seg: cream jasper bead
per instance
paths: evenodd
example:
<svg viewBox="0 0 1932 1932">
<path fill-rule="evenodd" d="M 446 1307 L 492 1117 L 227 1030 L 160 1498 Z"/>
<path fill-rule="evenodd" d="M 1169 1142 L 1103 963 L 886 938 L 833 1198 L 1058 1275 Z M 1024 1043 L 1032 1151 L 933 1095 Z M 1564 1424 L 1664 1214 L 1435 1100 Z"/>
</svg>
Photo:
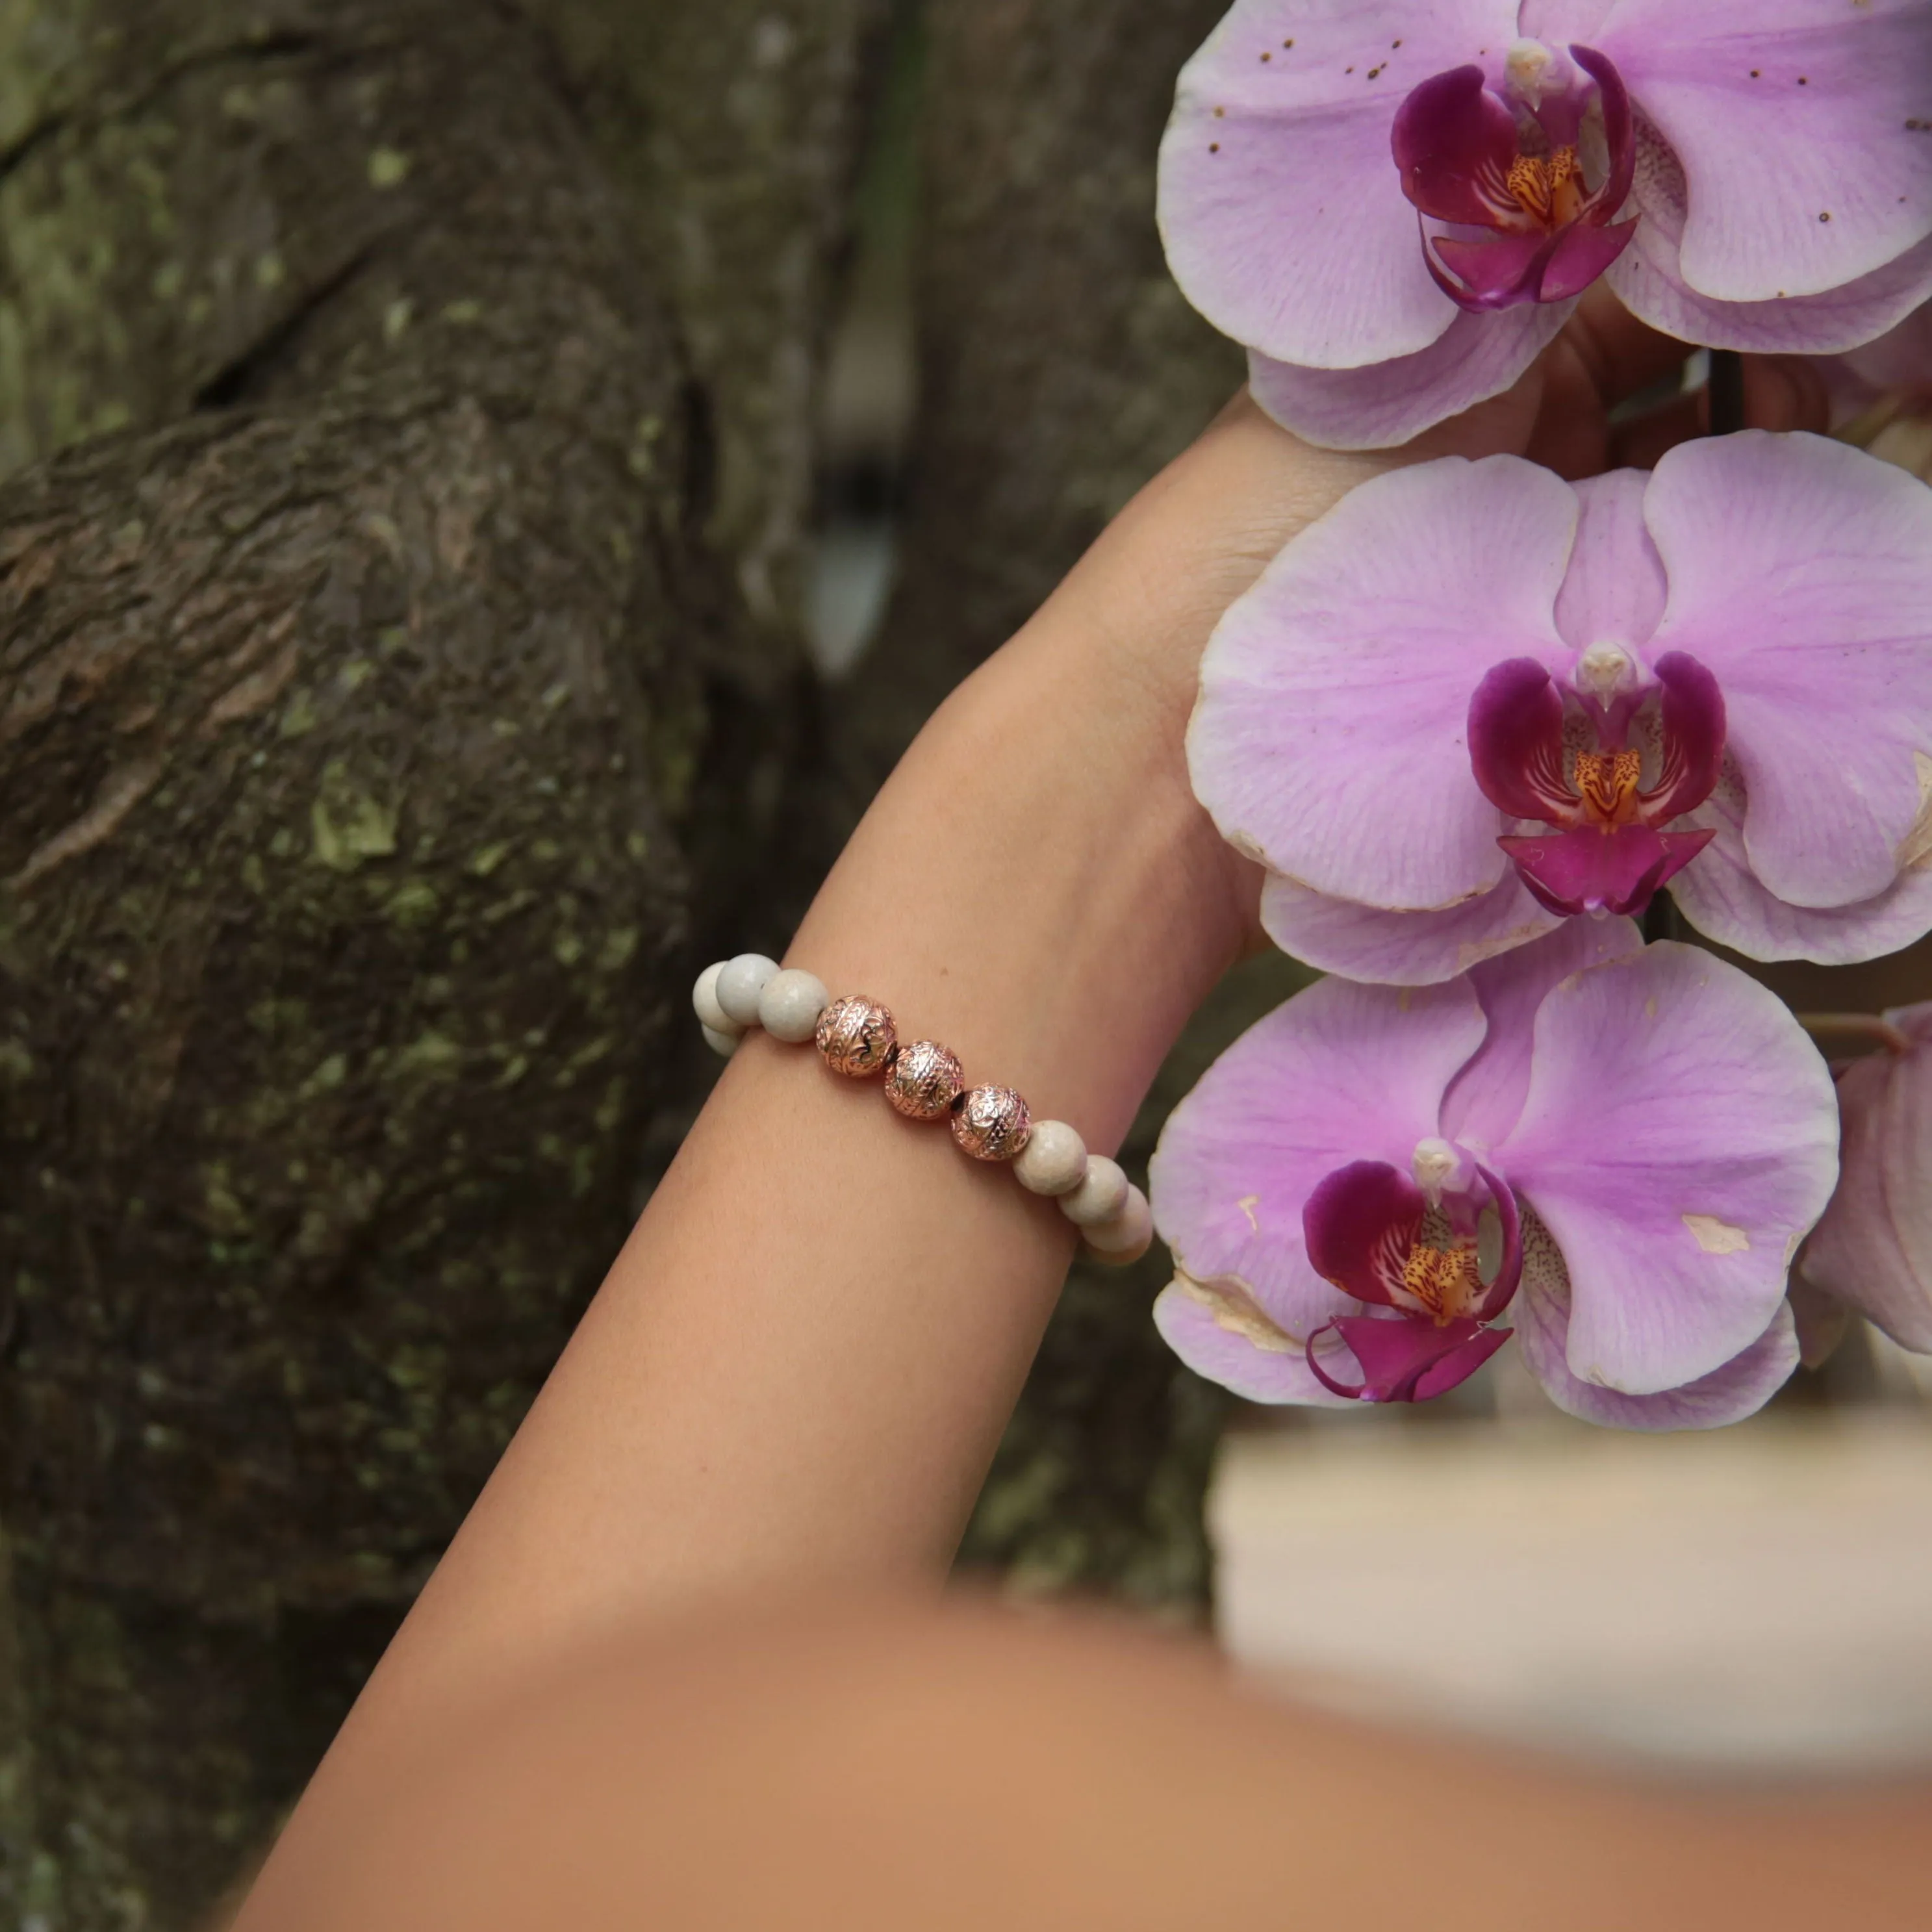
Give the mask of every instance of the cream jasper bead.
<svg viewBox="0 0 1932 1932">
<path fill-rule="evenodd" d="M 758 1022 L 775 1040 L 800 1044 L 814 1038 L 819 1017 L 830 1002 L 827 988 L 817 976 L 800 968 L 779 970 L 764 986 L 758 1003 Z"/>
<path fill-rule="evenodd" d="M 1124 1170 L 1115 1162 L 1104 1156 L 1088 1156 L 1084 1176 L 1078 1185 L 1060 1199 L 1061 1210 L 1075 1223 L 1086 1229 L 1105 1223 L 1119 1214 L 1128 1202 L 1131 1186 Z"/>
<path fill-rule="evenodd" d="M 1027 1144 L 1012 1164 L 1015 1174 L 1022 1186 L 1036 1194 L 1053 1197 L 1066 1195 L 1079 1186 L 1086 1174 L 1088 1155 L 1079 1132 L 1066 1123 L 1051 1120 L 1033 1123 Z"/>
<path fill-rule="evenodd" d="M 1150 1206 L 1145 1194 L 1138 1186 L 1129 1186 L 1124 1204 L 1114 1216 L 1083 1229 L 1084 1242 L 1096 1258 L 1108 1265 L 1125 1266 L 1139 1258 L 1151 1246 L 1154 1230 Z"/>
<path fill-rule="evenodd" d="M 779 972 L 776 962 L 764 956 L 748 953 L 737 956 L 724 964 L 715 985 L 718 1003 L 730 1021 L 742 1028 L 759 1024 L 760 999 L 766 986 Z"/>
<path fill-rule="evenodd" d="M 717 985 L 728 962 L 718 962 L 706 968 L 694 983 L 692 1005 L 706 1035 L 715 1034 L 734 1038 L 744 1030 L 725 1012 L 717 998 Z"/>
<path fill-rule="evenodd" d="M 728 1030 L 717 1029 L 700 1022 L 700 1029 L 706 1043 L 720 1056 L 728 1058 L 734 1053 L 742 1037 L 742 1030 L 734 1027 Z"/>
</svg>

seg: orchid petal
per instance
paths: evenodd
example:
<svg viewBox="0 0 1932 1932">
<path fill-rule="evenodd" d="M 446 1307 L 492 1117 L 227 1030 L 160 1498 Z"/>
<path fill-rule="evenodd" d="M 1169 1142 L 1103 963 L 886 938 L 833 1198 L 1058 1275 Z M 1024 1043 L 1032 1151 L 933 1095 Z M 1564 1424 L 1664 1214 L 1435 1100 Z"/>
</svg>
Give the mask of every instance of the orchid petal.
<svg viewBox="0 0 1932 1932">
<path fill-rule="evenodd" d="M 1578 1378 L 1568 1364 L 1570 1298 L 1563 1262 L 1546 1231 L 1532 1223 L 1527 1232 L 1524 1286 L 1514 1319 L 1526 1364 L 1556 1406 L 1568 1414 L 1600 1426 L 1645 1431 L 1709 1429 L 1738 1421 L 1760 1409 L 1798 1366 L 1798 1347 L 1790 1304 L 1780 1303 L 1765 1333 L 1729 1361 L 1702 1377 L 1675 1388 L 1643 1395 L 1626 1394 Z"/>
<path fill-rule="evenodd" d="M 1288 1337 L 1236 1283 L 1197 1282 L 1184 1274 L 1160 1294 L 1152 1310 L 1156 1329 L 1174 1352 L 1195 1372 L 1252 1402 L 1343 1408 L 1354 1399 L 1330 1392 L 1310 1366 L 1306 1342 Z M 1339 1357 L 1344 1353 L 1337 1336 L 1330 1346 Z"/>
<path fill-rule="evenodd" d="M 1208 644 L 1187 746 L 1194 788 L 1226 838 L 1312 890 L 1387 908 L 1448 908 L 1498 882 L 1504 866 L 1495 844 L 1498 818 L 1471 780 L 1460 721 L 1470 691 L 1497 656 L 1568 656 L 1553 627 L 1552 609 L 1575 525 L 1575 494 L 1550 472 L 1511 457 L 1474 463 L 1453 458 L 1390 472 L 1364 484 L 1291 543 L 1224 616 Z"/>
<path fill-rule="evenodd" d="M 1826 355 L 1852 351 L 1894 327 L 1932 295 L 1932 239 L 1920 242 L 1870 273 L 1816 294 L 1750 302 L 1720 302 L 1686 286 L 1679 268 L 1677 246 L 1656 221 L 1640 220 L 1634 242 L 1606 272 L 1609 285 L 1634 316 L 1660 332 L 1690 341 L 1748 352 Z"/>
<path fill-rule="evenodd" d="M 1263 881 L 1261 916 L 1263 928 L 1283 950 L 1308 964 L 1359 981 L 1401 986 L 1423 986 L 1453 978 L 1484 960 L 1539 938 L 1558 926 L 1561 919 L 1535 903 L 1512 867 L 1496 885 L 1450 908 L 1434 910 L 1392 911 L 1316 893 L 1276 873 Z"/>
<path fill-rule="evenodd" d="M 1518 32 L 1552 46 L 1581 40 L 1594 45 L 1600 38 L 1604 22 L 1614 12 L 1618 0 L 1523 0 Z"/>
<path fill-rule="evenodd" d="M 1684 279 L 1702 293 L 1731 302 L 1816 294 L 1873 272 L 1932 233 L 1932 177 L 1918 122 L 1932 101 L 1932 10 L 1918 0 L 1754 0 L 1749 8 L 1684 4 L 1684 0 L 1622 0 L 1598 36 L 1645 114 L 1671 146 L 1692 184 L 1682 239 Z"/>
<path fill-rule="evenodd" d="M 1318 1276 L 1310 1264 L 1303 1238 L 1303 1207 L 1319 1182 L 1334 1169 L 1364 1158 L 1407 1166 L 1419 1141 L 1436 1135 L 1443 1094 L 1457 1070 L 1482 1042 L 1484 1021 L 1467 983 L 1402 992 L 1329 980 L 1304 991 L 1256 1024 L 1223 1054 L 1168 1118 L 1152 1162 L 1150 1191 L 1157 1222 L 1180 1269 L 1196 1280 L 1240 1282 L 1270 1318 L 1298 1340 L 1354 1304 Z"/>
<path fill-rule="evenodd" d="M 1555 612 L 1558 632 L 1579 653 L 1602 641 L 1625 646 L 1634 656 L 1647 644 L 1664 613 L 1667 587 L 1663 565 L 1643 520 L 1643 501 L 1650 478 L 1648 472 L 1620 470 L 1574 484 L 1581 508 L 1576 536 Z"/>
<path fill-rule="evenodd" d="M 1486 1018 L 1486 1030 L 1482 1046 L 1457 1074 L 1445 1097 L 1439 1130 L 1443 1137 L 1481 1153 L 1505 1140 L 1520 1115 L 1529 1085 L 1535 1012 L 1552 989 L 1574 974 L 1640 952 L 1642 936 L 1634 921 L 1624 918 L 1566 920 L 1543 939 L 1475 967 L 1469 976 Z"/>
<path fill-rule="evenodd" d="M 1546 1224 L 1567 1258 L 1574 1298 L 1567 1354 L 1571 1370 L 1586 1382 L 1638 1395 L 1676 1388 L 1720 1368 L 1764 1333 L 1784 1295 L 1790 1255 L 1828 1199 L 1836 1172 L 1837 1108 L 1826 1065 L 1782 1003 L 1764 988 L 1697 948 L 1665 942 L 1564 980 L 1544 999 L 1536 1017 L 1530 1083 L 1520 1118 L 1492 1156 L 1519 1196 Z"/>
<path fill-rule="evenodd" d="M 1187 298 L 1218 328 L 1240 342 L 1285 362 L 1334 368 L 1355 368 L 1423 351 L 1442 336 L 1456 313 L 1430 280 L 1418 244 L 1414 218 L 1390 158 L 1390 131 L 1400 104 L 1412 89 L 1486 44 L 1508 45 L 1516 10 L 1506 0 L 1453 0 L 1420 10 L 1404 0 L 1370 0 L 1316 10 L 1301 0 L 1238 0 L 1180 74 L 1176 105 L 1160 150 L 1157 216 L 1171 269 Z"/>
<path fill-rule="evenodd" d="M 1932 491 L 1903 471 L 1846 446 L 1814 436 L 1750 431 L 1682 444 L 1662 458 L 1646 496 L 1646 515 L 1670 579 L 1669 602 L 1652 648 L 1687 651 L 1714 674 L 1723 690 L 1730 744 L 1749 794 L 1743 835 L 1751 868 L 1770 891 L 1793 904 L 1832 907 L 1870 899 L 1890 886 L 1921 808 L 1920 758 L 1932 759 Z"/>
<path fill-rule="evenodd" d="M 1462 311 L 1435 291 L 1454 320 L 1436 340 L 1419 351 L 1360 368 L 1338 369 L 1304 366 L 1256 352 L 1250 353 L 1250 388 L 1261 407 L 1274 421 L 1312 442 L 1335 449 L 1369 449 L 1399 446 L 1433 425 L 1512 388 L 1574 313 L 1574 303 L 1528 303 L 1485 315 Z M 1411 210 L 1409 242 L 1418 267 L 1423 260 Z"/>
<path fill-rule="evenodd" d="M 1671 883 L 1671 893 L 1680 911 L 1695 930 L 1747 958 L 1760 961 L 1804 960 L 1830 966 L 1858 964 L 1891 954 L 1932 932 L 1932 866 L 1908 866 L 1883 892 L 1855 904 L 1820 909 L 1793 906 L 1776 897 L 1758 881 L 1744 861 L 1741 840 L 1734 848 L 1722 829 L 1715 841 Z"/>
<path fill-rule="evenodd" d="M 1836 1082 L 1843 1126 L 1840 1180 L 1838 1190 L 1805 1246 L 1801 1269 L 1806 1278 L 1860 1312 L 1906 1348 L 1932 1354 L 1932 1004 L 1886 1014 L 1913 1042 L 1903 1054 L 1883 1050 L 1852 1062 Z"/>
</svg>

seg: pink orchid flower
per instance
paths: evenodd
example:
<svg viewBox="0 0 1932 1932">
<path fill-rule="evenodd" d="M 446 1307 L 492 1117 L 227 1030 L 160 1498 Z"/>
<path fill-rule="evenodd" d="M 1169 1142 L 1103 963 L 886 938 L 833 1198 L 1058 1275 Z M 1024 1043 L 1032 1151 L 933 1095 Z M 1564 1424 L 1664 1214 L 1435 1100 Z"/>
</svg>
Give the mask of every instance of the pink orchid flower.
<svg viewBox="0 0 1932 1932">
<path fill-rule="evenodd" d="M 1785 1289 L 1790 1254 L 1826 1204 L 1836 1174 L 1837 1113 L 1828 1069 L 1792 1016 L 1769 992 L 1702 950 L 1667 942 L 1645 948 L 1630 921 L 1579 922 L 1453 982 L 1412 992 L 1325 980 L 1262 1020 L 1222 1056 L 1169 1119 L 1152 1166 L 1152 1201 L 1178 1272 L 1154 1310 L 1164 1338 L 1198 1372 L 1258 1402 L 1419 1401 L 1456 1385 L 1515 1334 L 1532 1370 L 1559 1407 L 1598 1424 L 1642 1430 L 1718 1426 L 1755 1412 L 1788 1376 L 1798 1358 Z"/>
<path fill-rule="evenodd" d="M 1518 458 L 1444 459 L 1375 478 L 1292 542 L 1224 617 L 1209 644 L 1187 747 L 1194 787 L 1224 834 L 1266 867 L 1262 922 L 1283 949 L 1320 968 L 1371 982 L 1428 984 L 1547 932 L 1571 914 L 1635 914 L 1664 884 L 1696 929 L 1750 958 L 1849 963 L 1892 952 L 1932 928 L 1932 490 L 1896 467 L 1823 438 L 1753 432 L 1682 445 L 1649 474 L 1623 471 L 1574 485 Z"/>
<path fill-rule="evenodd" d="M 1882 1018 L 1892 1036 L 1888 1046 L 1847 1065 L 1836 1082 L 1842 1120 L 1842 1172 L 1838 1189 L 1803 1250 L 1799 1268 L 1804 1280 L 1867 1318 L 1906 1349 L 1932 1354 L 1932 1002 L 1889 1011 Z"/>
<path fill-rule="evenodd" d="M 1390 446 L 1510 386 L 1559 330 L 1586 288 L 1601 278 L 1636 316 L 1686 341 L 1742 350 L 1837 353 L 1878 337 L 1932 292 L 1932 0 L 1238 0 L 1184 71 L 1160 160 L 1159 217 L 1171 267 L 1184 293 L 1215 326 L 1249 348 L 1253 392 L 1271 416 L 1310 440 L 1342 448 Z"/>
</svg>

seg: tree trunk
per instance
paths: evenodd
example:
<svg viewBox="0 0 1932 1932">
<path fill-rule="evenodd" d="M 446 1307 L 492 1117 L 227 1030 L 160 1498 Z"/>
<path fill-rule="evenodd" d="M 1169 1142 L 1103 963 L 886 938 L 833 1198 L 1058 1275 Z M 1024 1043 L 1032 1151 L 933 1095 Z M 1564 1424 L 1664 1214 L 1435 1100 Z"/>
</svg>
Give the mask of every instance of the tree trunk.
<svg viewBox="0 0 1932 1932">
<path fill-rule="evenodd" d="M 690 1088 L 688 927 L 719 914 L 706 859 L 754 844 L 782 774 L 796 659 L 781 625 L 752 626 L 703 536 L 708 521 L 743 560 L 785 554 L 804 515 L 796 476 L 736 518 L 715 508 L 712 429 L 751 412 L 755 383 L 703 386 L 572 69 L 570 53 L 514 5 L 424 0 L 29 0 L 0 22 L 0 453 L 19 473 L 0 495 L 0 1379 L 11 1582 L 0 1652 L 0 1912 L 45 1928 L 188 1925 L 263 1840 L 501 1448 L 623 1234 L 647 1120 Z M 810 372 L 855 110 L 858 21 L 796 0 L 824 57 L 774 77 L 759 102 L 770 140 L 812 156 L 811 183 L 731 208 L 741 257 L 761 220 L 794 250 L 787 302 L 759 312 L 765 361 Z M 759 404 L 775 440 L 809 434 L 806 399 L 791 391 Z"/>
</svg>

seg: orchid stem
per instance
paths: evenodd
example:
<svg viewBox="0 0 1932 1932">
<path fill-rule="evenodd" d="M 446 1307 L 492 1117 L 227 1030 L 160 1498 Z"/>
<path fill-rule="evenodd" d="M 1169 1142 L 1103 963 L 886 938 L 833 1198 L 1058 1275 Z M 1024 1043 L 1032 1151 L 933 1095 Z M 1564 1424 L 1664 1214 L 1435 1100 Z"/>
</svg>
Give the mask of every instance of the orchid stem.
<svg viewBox="0 0 1932 1932">
<path fill-rule="evenodd" d="M 1800 1024 L 1819 1043 L 1867 1044 L 1900 1054 L 1909 1050 L 1912 1042 L 1898 1026 L 1880 1015 L 1858 1013 L 1809 1013 L 1797 1015 Z"/>
<path fill-rule="evenodd" d="M 1714 436 L 1730 434 L 1745 428 L 1743 366 L 1739 352 L 1715 348 L 1710 351 L 1708 382 L 1708 434 Z"/>
</svg>

